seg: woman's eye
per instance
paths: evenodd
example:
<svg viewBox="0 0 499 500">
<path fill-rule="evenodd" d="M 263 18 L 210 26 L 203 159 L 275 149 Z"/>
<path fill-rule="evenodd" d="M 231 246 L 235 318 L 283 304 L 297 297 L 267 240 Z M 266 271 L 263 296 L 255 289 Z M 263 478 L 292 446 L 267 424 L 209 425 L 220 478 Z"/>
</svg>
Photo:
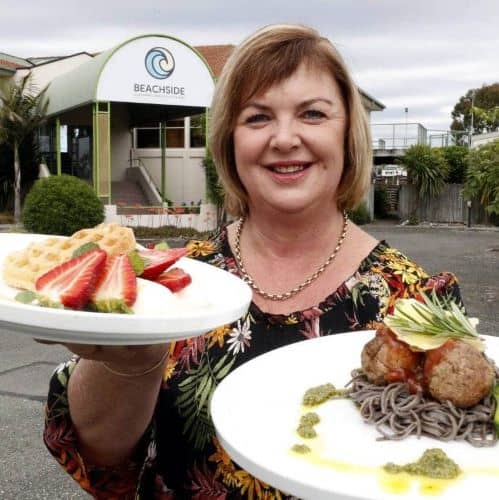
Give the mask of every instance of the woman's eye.
<svg viewBox="0 0 499 500">
<path fill-rule="evenodd" d="M 310 109 L 303 112 L 303 116 L 307 119 L 319 119 L 327 117 L 325 113 L 319 110 L 315 109 Z"/>
<path fill-rule="evenodd" d="M 259 123 L 268 120 L 268 116 L 265 114 L 261 113 L 257 113 L 249 116 L 245 119 L 245 123 L 250 123 L 248 124 L 255 123 Z"/>
</svg>

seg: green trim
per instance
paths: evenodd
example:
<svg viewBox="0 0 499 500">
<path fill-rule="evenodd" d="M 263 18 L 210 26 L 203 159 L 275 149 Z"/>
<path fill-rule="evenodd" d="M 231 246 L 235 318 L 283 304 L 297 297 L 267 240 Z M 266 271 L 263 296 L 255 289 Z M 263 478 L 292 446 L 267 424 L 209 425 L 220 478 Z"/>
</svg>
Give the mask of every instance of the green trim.
<svg viewBox="0 0 499 500">
<path fill-rule="evenodd" d="M 98 155 L 99 147 L 99 136 L 98 131 L 99 127 L 98 122 L 98 103 L 94 103 L 93 106 L 93 160 L 94 158 L 93 167 L 93 177 L 94 191 L 98 196 L 99 174 L 99 153 Z"/>
<path fill-rule="evenodd" d="M 112 154 L 111 149 L 112 151 L 111 134 L 111 102 L 107 102 L 107 109 L 108 117 L 107 121 L 108 135 L 108 204 L 112 203 L 111 202 L 111 186 L 112 166 L 111 162 L 112 158 Z"/>
<path fill-rule="evenodd" d="M 162 201 L 164 202 L 166 198 L 166 122 L 162 121 L 160 123 L 160 137 L 161 159 L 161 193 Z"/>
<path fill-rule="evenodd" d="M 205 112 L 204 115 L 205 119 L 204 124 L 205 146 L 205 151 L 204 156 L 206 157 L 207 154 L 209 149 L 208 139 L 208 135 L 210 123 L 209 116 L 209 108 L 205 108 Z M 208 179 L 207 170 L 208 169 L 204 168 L 205 176 L 205 200 L 209 201 L 209 196 Z"/>
<path fill-rule="evenodd" d="M 56 163 L 57 175 L 60 176 L 62 172 L 61 150 L 60 131 L 60 119 L 61 118 L 57 117 L 55 122 L 56 134 Z"/>
</svg>

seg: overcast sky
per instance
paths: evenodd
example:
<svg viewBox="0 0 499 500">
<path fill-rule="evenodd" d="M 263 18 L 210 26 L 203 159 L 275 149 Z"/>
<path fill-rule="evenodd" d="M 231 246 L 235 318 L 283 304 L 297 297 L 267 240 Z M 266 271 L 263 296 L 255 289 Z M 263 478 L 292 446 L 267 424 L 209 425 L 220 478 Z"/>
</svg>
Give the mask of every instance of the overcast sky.
<svg viewBox="0 0 499 500">
<path fill-rule="evenodd" d="M 175 36 L 192 45 L 217 44 L 236 44 L 257 28 L 270 23 L 297 22 L 313 26 L 337 45 L 361 88 L 386 106 L 385 111 L 372 113 L 371 122 L 405 122 L 404 108 L 408 108 L 407 121 L 420 123 L 430 129 L 448 129 L 451 122 L 450 112 L 457 101 L 468 89 L 499 81 L 499 0 L 493 0 L 239 0 L 88 0 L 80 1 L 0 0 L 0 51 L 21 57 L 69 54 L 82 51 L 92 52 L 105 50 L 133 36 L 150 33 L 159 33 Z"/>
</svg>

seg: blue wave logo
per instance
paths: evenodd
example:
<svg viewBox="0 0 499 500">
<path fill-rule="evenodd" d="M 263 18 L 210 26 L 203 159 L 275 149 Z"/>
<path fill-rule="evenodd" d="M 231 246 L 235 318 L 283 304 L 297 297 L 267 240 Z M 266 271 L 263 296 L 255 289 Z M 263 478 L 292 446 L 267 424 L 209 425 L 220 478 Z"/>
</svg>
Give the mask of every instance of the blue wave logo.
<svg viewBox="0 0 499 500">
<path fill-rule="evenodd" d="M 160 47 L 155 47 L 148 51 L 145 57 L 145 66 L 148 73 L 153 77 L 157 79 L 166 79 L 173 73 L 175 66 L 175 61 L 172 54 L 167 49 Z"/>
</svg>

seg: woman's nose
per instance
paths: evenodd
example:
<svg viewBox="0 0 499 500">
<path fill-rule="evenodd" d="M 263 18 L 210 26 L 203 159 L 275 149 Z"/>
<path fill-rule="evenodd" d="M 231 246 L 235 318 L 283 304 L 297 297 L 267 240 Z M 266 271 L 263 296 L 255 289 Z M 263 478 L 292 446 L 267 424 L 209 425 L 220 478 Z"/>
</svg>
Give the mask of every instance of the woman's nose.
<svg viewBox="0 0 499 500">
<path fill-rule="evenodd" d="M 297 147 L 301 143 L 300 137 L 298 132 L 292 123 L 287 121 L 285 122 L 281 122 L 276 124 L 271 136 L 270 141 L 270 147 L 278 150 L 283 151 L 289 150 Z"/>
</svg>

